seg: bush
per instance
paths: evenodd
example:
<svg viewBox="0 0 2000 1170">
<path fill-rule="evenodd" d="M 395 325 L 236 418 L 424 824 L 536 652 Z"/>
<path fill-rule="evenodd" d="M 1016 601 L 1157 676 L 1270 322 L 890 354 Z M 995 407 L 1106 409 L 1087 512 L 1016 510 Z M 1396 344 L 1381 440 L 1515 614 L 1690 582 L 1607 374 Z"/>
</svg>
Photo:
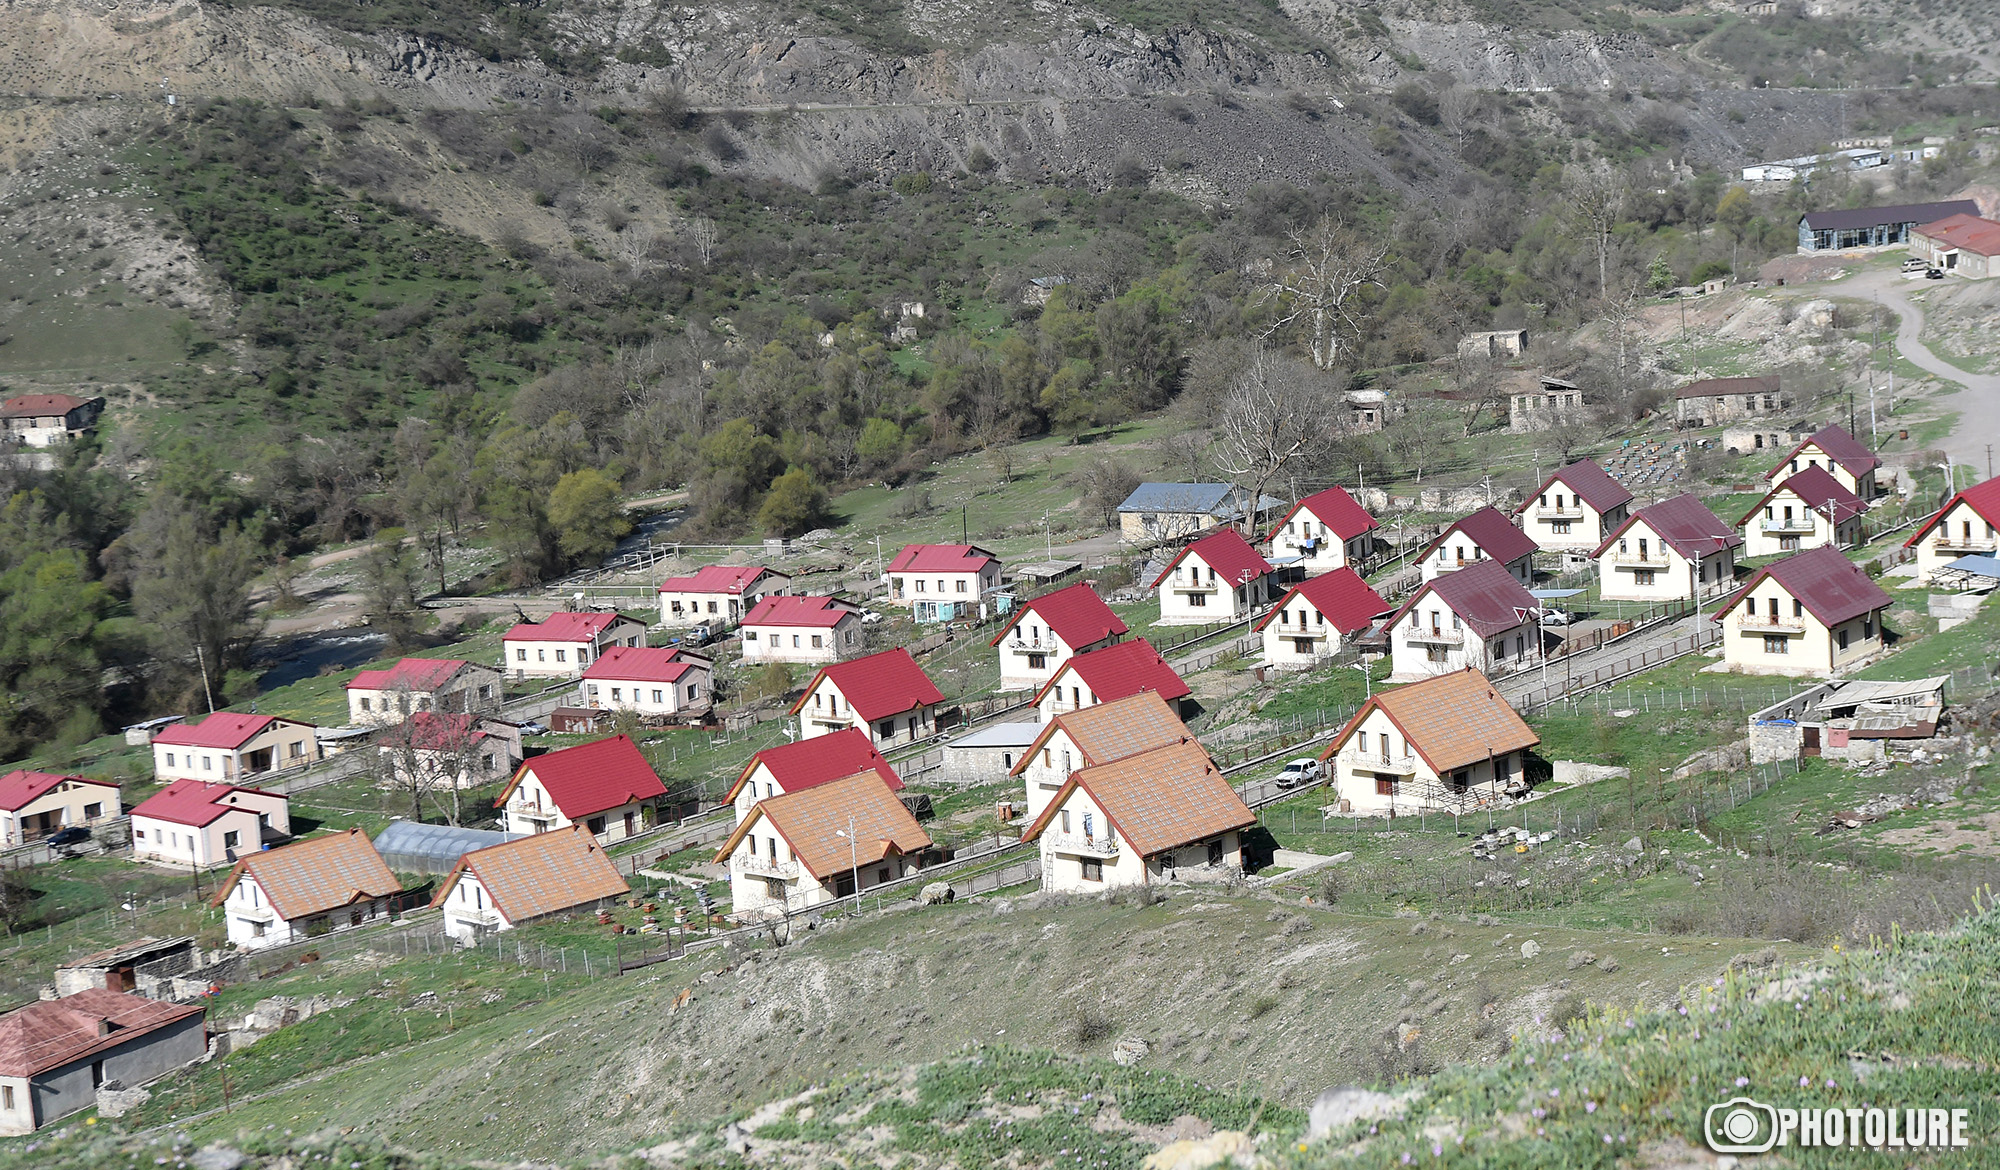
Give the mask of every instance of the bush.
<svg viewBox="0 0 2000 1170">
<path fill-rule="evenodd" d="M 1116 1028 L 1116 1021 L 1099 1009 L 1084 1004 L 1072 1003 L 1065 1010 L 1059 1022 L 1058 1031 L 1061 1036 L 1075 1046 L 1088 1046 L 1108 1038 Z"/>
<path fill-rule="evenodd" d="M 898 175 L 892 182 L 892 188 L 897 194 L 909 197 L 917 196 L 929 193 L 933 186 L 933 177 L 929 171 L 917 171 Z"/>
</svg>

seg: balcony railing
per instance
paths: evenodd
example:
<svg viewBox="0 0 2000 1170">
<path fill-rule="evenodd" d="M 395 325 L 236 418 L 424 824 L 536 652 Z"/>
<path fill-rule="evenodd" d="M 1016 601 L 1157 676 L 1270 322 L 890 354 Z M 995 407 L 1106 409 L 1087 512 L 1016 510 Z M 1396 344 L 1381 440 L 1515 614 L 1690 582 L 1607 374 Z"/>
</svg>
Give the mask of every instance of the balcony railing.
<svg viewBox="0 0 2000 1170">
<path fill-rule="evenodd" d="M 1608 554 L 1610 560 L 1617 565 L 1629 565 L 1645 567 L 1665 567 L 1669 564 L 1667 550 L 1663 547 L 1626 550 L 1614 550 Z"/>
<path fill-rule="evenodd" d="M 1538 507 L 1537 518 L 1546 521 L 1580 521 L 1586 519 L 1587 515 L 1580 507 L 1573 505 Z"/>
<path fill-rule="evenodd" d="M 1802 616 L 1775 616 L 1767 614 L 1746 614 L 1738 614 L 1734 622 L 1737 627 L 1747 632 L 1789 633 L 1803 633 L 1807 627 L 1807 619 Z"/>
<path fill-rule="evenodd" d="M 1425 627 L 1420 626 L 1415 628 L 1402 627 L 1407 641 L 1417 644 L 1460 645 L 1464 640 L 1464 631 L 1460 629 Z"/>
<path fill-rule="evenodd" d="M 1074 833 L 1050 832 L 1043 835 L 1052 851 L 1065 854 L 1103 858 L 1115 857 L 1122 847 L 1115 834 L 1108 833 L 1091 836 Z"/>
<path fill-rule="evenodd" d="M 1369 753 L 1350 749 L 1339 753 L 1338 758 L 1343 766 L 1352 769 L 1403 775 L 1413 775 L 1417 767 L 1415 754 L 1385 755 L 1379 752 Z"/>
<path fill-rule="evenodd" d="M 1174 592 L 1189 593 L 1215 593 L 1219 591 L 1220 582 L 1184 582 L 1177 580 L 1170 583 L 1170 587 Z"/>
<path fill-rule="evenodd" d="M 793 879 L 799 877 L 799 866 L 797 860 L 780 860 L 762 856 L 750 855 L 744 855 L 736 857 L 734 863 L 739 871 L 747 875 L 785 879 Z"/>
<path fill-rule="evenodd" d="M 529 804 L 516 804 L 508 807 L 509 814 L 529 820 L 551 822 L 556 818 L 556 812 L 552 809 L 545 809 L 537 805 Z"/>
<path fill-rule="evenodd" d="M 1809 534 L 1815 530 L 1816 524 L 1813 517 L 1790 517 L 1786 518 L 1770 518 L 1762 521 L 1762 531 L 1769 533 L 1784 533 Z"/>
<path fill-rule="evenodd" d="M 1993 552 L 2000 543 L 2000 537 L 1939 536 L 1935 542 L 1935 547 L 1941 551 L 1968 552 Z"/>
<path fill-rule="evenodd" d="M 495 926 L 499 924 L 500 920 L 498 912 L 494 908 L 476 909 L 465 909 L 461 908 L 449 911 L 454 917 L 480 925 Z"/>
<path fill-rule="evenodd" d="M 1054 640 L 1034 639 L 1018 639 L 1010 641 L 1005 644 L 1011 652 L 1021 654 L 1048 654 L 1057 652 L 1058 648 Z"/>
</svg>

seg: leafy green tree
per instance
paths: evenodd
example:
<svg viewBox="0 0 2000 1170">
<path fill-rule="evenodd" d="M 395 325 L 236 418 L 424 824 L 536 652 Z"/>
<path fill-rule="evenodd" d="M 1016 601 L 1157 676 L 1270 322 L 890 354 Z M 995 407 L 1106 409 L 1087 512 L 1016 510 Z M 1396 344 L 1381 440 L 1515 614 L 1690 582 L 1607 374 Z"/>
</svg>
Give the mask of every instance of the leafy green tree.
<svg viewBox="0 0 2000 1170">
<path fill-rule="evenodd" d="M 769 534 L 781 536 L 795 536 L 819 526 L 825 516 L 828 501 L 827 494 L 807 469 L 794 467 L 773 481 L 758 512 L 757 523 Z"/>
<path fill-rule="evenodd" d="M 618 485 L 606 473 L 593 469 L 581 469 L 562 476 L 550 493 L 547 510 L 549 523 L 555 531 L 558 547 L 564 556 L 573 561 L 595 561 L 607 556 L 633 527 L 622 506 Z"/>
<path fill-rule="evenodd" d="M 1671 268 L 1663 254 L 1656 254 L 1650 263 L 1648 270 L 1648 287 L 1656 292 L 1663 291 L 1674 286 L 1674 276 Z"/>
<path fill-rule="evenodd" d="M 388 638 L 393 649 L 402 650 L 413 646 L 419 629 L 419 608 L 417 603 L 419 566 L 407 532 L 401 528 L 382 529 L 361 559 L 361 573 L 369 623 Z"/>
<path fill-rule="evenodd" d="M 111 604 L 110 591 L 100 582 L 87 579 L 85 558 L 81 552 L 55 544 L 58 526 L 49 521 L 40 498 L 24 493 L 11 500 L 0 514 L 0 695 L 0 756 L 15 758 L 55 735 L 67 739 L 88 738 L 103 704 L 99 651 L 104 619 Z"/>
<path fill-rule="evenodd" d="M 880 471 L 892 465 L 901 457 L 905 442 L 905 435 L 902 427 L 890 420 L 870 417 L 866 422 L 856 443 L 856 456 L 863 469 L 870 471 Z"/>
<path fill-rule="evenodd" d="M 155 498 L 124 539 L 130 541 L 132 610 L 146 629 L 155 658 L 168 668 L 165 684 L 184 701 L 200 700 L 221 705 L 229 698 L 222 684 L 230 671 L 246 665 L 249 649 L 262 628 L 252 612 L 250 589 L 262 550 L 233 522 L 217 526 L 197 503 L 156 489 Z"/>
</svg>

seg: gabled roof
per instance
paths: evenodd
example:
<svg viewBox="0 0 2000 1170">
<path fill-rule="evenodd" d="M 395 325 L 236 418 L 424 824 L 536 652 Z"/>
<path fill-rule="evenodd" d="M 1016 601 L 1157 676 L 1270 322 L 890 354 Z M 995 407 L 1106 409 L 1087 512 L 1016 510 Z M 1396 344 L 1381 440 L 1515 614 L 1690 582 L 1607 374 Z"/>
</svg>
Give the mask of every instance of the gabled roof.
<svg viewBox="0 0 2000 1170">
<path fill-rule="evenodd" d="M 518 923 L 630 892 L 630 886 L 591 835 L 574 824 L 568 828 L 528 836 L 467 852 L 443 881 L 429 907 L 443 906 L 464 873 L 472 873 L 500 913 L 511 923 Z"/>
<path fill-rule="evenodd" d="M 819 880 L 891 857 L 922 852 L 932 841 L 905 806 L 874 771 L 868 771 L 760 801 L 725 842 L 713 860 L 723 865 L 755 823 L 765 822 L 784 839 L 803 868 Z"/>
<path fill-rule="evenodd" d="M 790 596 L 768 595 L 759 600 L 742 619 L 743 626 L 767 626 L 830 629 L 837 627 L 842 621 L 860 612 L 859 606 L 830 596 Z"/>
<path fill-rule="evenodd" d="M 118 789 L 120 785 L 111 781 L 94 779 L 72 774 L 59 774 L 17 769 L 0 777 L 0 810 L 16 811 L 53 790 L 66 781 Z"/>
<path fill-rule="evenodd" d="M 1182 548 L 1148 587 L 1157 589 L 1187 557 L 1195 556 L 1214 571 L 1218 578 L 1230 582 L 1232 586 L 1242 584 L 1246 574 L 1253 580 L 1273 572 L 1272 566 L 1247 543 L 1233 528 L 1222 528 L 1205 535 Z"/>
<path fill-rule="evenodd" d="M 53 1070 L 184 1020 L 203 1015 L 205 1006 L 179 1004 L 96 988 L 89 988 L 58 999 L 33 1002 L 0 1017 L 0 1076 L 26 1078 Z"/>
<path fill-rule="evenodd" d="M 0 408 L 0 417 L 40 417 L 65 415 L 76 408 L 101 399 L 88 399 L 66 394 L 48 394 L 44 395 L 25 395 L 8 398 Z"/>
<path fill-rule="evenodd" d="M 1580 460 L 1556 470 L 1514 511 L 1515 516 L 1521 514 L 1554 484 L 1561 482 L 1599 514 L 1608 512 L 1631 501 L 1634 495 L 1592 460 Z"/>
<path fill-rule="evenodd" d="M 1754 394 L 1777 394 L 1781 387 L 1781 378 L 1777 375 L 1726 377 L 1703 379 L 1679 388 L 1675 392 L 1677 399 Z"/>
<path fill-rule="evenodd" d="M 738 596 L 767 576 L 779 577 L 789 581 L 789 575 L 761 566 L 742 566 L 713 565 L 700 568 L 692 575 L 666 578 L 658 589 L 662 593 L 711 593 L 732 596 Z"/>
<path fill-rule="evenodd" d="M 1725 523 L 1691 493 L 1684 493 L 1635 511 L 1592 552 L 1592 558 L 1600 557 L 1635 525 L 1643 524 L 1666 544 L 1687 560 L 1714 555 L 1726 549 L 1739 547 L 1744 543 L 1740 532 Z"/>
<path fill-rule="evenodd" d="M 1540 744 L 1539 738 L 1487 678 L 1470 668 L 1377 693 L 1354 714 L 1319 757 L 1324 761 L 1337 753 L 1372 710 L 1380 710 L 1395 724 L 1412 749 L 1438 775 L 1481 761 Z"/>
<path fill-rule="evenodd" d="M 608 647 L 580 676 L 586 680 L 611 680 L 670 683 L 702 665 L 689 660 L 678 648 L 634 647 Z"/>
<path fill-rule="evenodd" d="M 1881 460 L 1843 428 L 1829 424 L 1798 444 L 1771 469 L 1765 473 L 1764 478 L 1770 479 L 1788 471 L 1790 461 L 1808 446 L 1815 446 L 1853 475 L 1858 477 L 1879 466 Z"/>
<path fill-rule="evenodd" d="M 1834 523 L 1838 524 L 1869 510 L 1869 505 L 1851 492 L 1824 468 L 1812 466 L 1792 475 L 1775 485 L 1737 521 L 1739 527 L 1751 522 L 1772 499 L 1783 492 L 1789 492 L 1800 499 L 1811 512 L 1824 517 L 1830 514 Z"/>
<path fill-rule="evenodd" d="M 271 716 L 224 711 L 212 713 L 197 724 L 182 723 L 173 725 L 157 734 L 151 742 L 159 744 L 234 750 L 263 732 L 274 723 L 282 722 L 304 727 L 313 727 L 310 723 Z"/>
<path fill-rule="evenodd" d="M 1311 578 L 1290 589 L 1255 628 L 1260 631 L 1270 624 L 1294 598 L 1301 598 L 1326 618 L 1328 626 L 1341 634 L 1366 629 L 1375 618 L 1394 609 L 1351 568 L 1343 567 Z"/>
<path fill-rule="evenodd" d="M 983 548 L 966 544 L 947 545 L 909 544 L 899 551 L 888 567 L 888 572 L 982 573 L 988 564 L 998 565 L 998 558 Z"/>
<path fill-rule="evenodd" d="M 1071 648 L 1081 647 L 1128 633 L 1128 627 L 1087 583 L 1080 582 L 1036 598 L 1017 608 L 1011 618 L 989 642 L 989 646 L 996 646 L 1030 613 L 1034 614 Z"/>
<path fill-rule="evenodd" d="M 789 713 L 797 714 L 821 681 L 832 681 L 855 713 L 872 722 L 943 701 L 942 695 L 907 650 L 899 648 L 823 667 L 808 684 Z"/>
<path fill-rule="evenodd" d="M 468 663 L 463 660 L 436 660 L 416 658 L 403 658 L 388 669 L 362 671 L 346 684 L 346 689 L 383 690 L 406 689 L 415 692 L 430 692 L 443 685 Z"/>
<path fill-rule="evenodd" d="M 1965 504 L 1990 524 L 2000 527 L 2000 476 L 1955 493 L 1947 503 L 1918 527 L 1904 543 L 1905 547 L 1913 546 L 1932 530 L 1940 520 L 1959 504 Z"/>
<path fill-rule="evenodd" d="M 1074 772 L 1021 839 L 1033 842 L 1051 824 L 1070 794 L 1081 788 L 1104 813 L 1119 837 L 1143 858 L 1255 825 L 1256 818 L 1198 742 L 1189 739 Z"/>
<path fill-rule="evenodd" d="M 259 809 L 240 802 L 239 794 L 250 793 L 269 799 L 289 800 L 285 795 L 223 783 L 209 783 L 194 779 L 185 778 L 175 780 L 130 810 L 130 815 L 197 827 L 208 825 L 230 811 L 244 811 L 254 815 Z"/>
<path fill-rule="evenodd" d="M 1535 541 L 1510 521 L 1505 513 L 1489 505 L 1456 521 L 1418 555 L 1418 562 L 1426 559 L 1455 533 L 1461 534 L 1484 552 L 1488 558 L 1504 566 L 1531 554 L 1540 548 Z"/>
<path fill-rule="evenodd" d="M 1805 226 L 1813 230 L 1853 230 L 1907 223 L 1926 224 L 1960 213 L 1977 216 L 1980 210 L 1975 200 L 1961 199 L 1941 202 L 1808 212 L 1801 218 Z"/>
<path fill-rule="evenodd" d="M 548 791 L 551 800 L 566 818 L 575 821 L 634 801 L 663 796 L 667 790 L 632 740 L 624 734 L 544 754 L 523 762 L 495 803 L 504 804 L 529 773 Z"/>
<path fill-rule="evenodd" d="M 1468 626 L 1485 638 L 1520 625 L 1528 620 L 1521 611 L 1533 612 L 1542 604 L 1496 560 L 1475 562 L 1464 569 L 1442 574 L 1421 586 L 1396 612 L 1388 624 L 1393 627 L 1426 596 L 1435 595 Z"/>
<path fill-rule="evenodd" d="M 828 734 L 783 744 L 754 753 L 724 797 L 724 803 L 731 803 L 761 763 L 784 792 L 794 792 L 865 771 L 874 771 L 893 792 L 905 787 L 894 769 L 875 747 L 867 731 L 851 727 Z"/>
<path fill-rule="evenodd" d="M 2000 223 L 1961 212 L 1918 227 L 1917 232 L 1948 246 L 1990 257 L 2000 256 Z"/>
<path fill-rule="evenodd" d="M 219 907 L 245 874 L 251 876 L 281 918 L 292 921 L 401 891 L 401 887 L 363 830 L 354 828 L 252 854 L 237 862 L 211 902 Z"/>
<path fill-rule="evenodd" d="M 1079 680 L 1097 697 L 1100 704 L 1112 702 L 1149 691 L 1166 700 L 1177 700 L 1191 694 L 1189 686 L 1146 639 L 1138 638 L 1074 656 L 1067 660 L 1037 693 L 1032 701 L 1037 706 L 1049 692 L 1071 676 Z"/>
<path fill-rule="evenodd" d="M 1768 578 L 1773 579 L 1828 628 L 1890 605 L 1892 599 L 1862 570 L 1829 544 L 1760 567 L 1743 587 L 1710 617 L 1719 622 Z"/>
<path fill-rule="evenodd" d="M 621 615 L 614 612 L 594 612 L 558 611 L 540 623 L 520 623 L 509 629 L 503 636 L 503 641 L 523 641 L 592 643 L 615 623 L 621 620 Z"/>
<path fill-rule="evenodd" d="M 398 730 L 390 732 L 382 742 L 384 747 L 407 747 L 421 751 L 455 752 L 492 734 L 481 725 L 511 727 L 499 720 L 470 713 L 422 711 L 411 714 Z"/>
<path fill-rule="evenodd" d="M 1378 528 L 1379 522 L 1370 514 L 1342 487 L 1336 486 L 1301 499 L 1284 515 L 1265 537 L 1267 541 L 1274 539 L 1299 512 L 1304 511 L 1314 516 L 1341 541 L 1350 540 Z"/>
<path fill-rule="evenodd" d="M 1206 515 L 1219 521 L 1232 521 L 1241 517 L 1248 499 L 1248 493 L 1232 484 L 1172 483 L 1146 482 L 1135 489 L 1117 508 L 1118 512 Z M 1266 495 L 1259 499 L 1259 512 L 1282 505 L 1283 501 Z"/>
<path fill-rule="evenodd" d="M 1010 774 L 1020 775 L 1057 730 L 1064 731 L 1082 754 L 1084 764 L 1104 763 L 1191 737 L 1187 728 L 1158 692 L 1149 690 L 1054 717 L 1030 745 Z"/>
</svg>

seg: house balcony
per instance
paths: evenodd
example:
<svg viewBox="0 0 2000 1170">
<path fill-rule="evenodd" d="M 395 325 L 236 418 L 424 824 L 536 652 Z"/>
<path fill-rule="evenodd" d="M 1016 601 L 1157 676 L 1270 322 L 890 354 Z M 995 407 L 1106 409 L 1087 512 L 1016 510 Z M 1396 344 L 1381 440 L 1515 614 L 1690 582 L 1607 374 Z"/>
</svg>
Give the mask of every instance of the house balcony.
<svg viewBox="0 0 2000 1170">
<path fill-rule="evenodd" d="M 1807 630 L 1808 619 L 1803 616 L 1775 616 L 1767 614 L 1740 614 L 1732 621 L 1736 627 L 1749 634 L 1767 633 L 1778 634 L 1802 634 Z"/>
<path fill-rule="evenodd" d="M 1053 654 L 1060 650 L 1054 639 L 1019 639 L 1005 643 L 1007 650 L 1012 653 L 1025 655 L 1036 654 Z"/>
<path fill-rule="evenodd" d="M 1042 836 L 1052 851 L 1063 854 L 1108 859 L 1118 855 L 1121 846 L 1115 834 L 1109 833 L 1090 836 L 1076 833 L 1048 832 Z"/>
<path fill-rule="evenodd" d="M 501 920 L 497 910 L 489 907 L 484 909 L 453 909 L 449 913 L 457 919 L 477 925 L 491 927 L 499 925 Z"/>
<path fill-rule="evenodd" d="M 1201 583 L 1201 582 L 1186 583 L 1175 581 L 1168 585 L 1172 592 L 1191 594 L 1213 594 L 1220 591 L 1220 582 Z"/>
<path fill-rule="evenodd" d="M 1579 522 L 1588 518 L 1586 512 L 1574 505 L 1563 505 L 1537 508 L 1537 516 L 1541 521 L 1555 522 L 1560 521 Z"/>
<path fill-rule="evenodd" d="M 2000 544 L 2000 537 L 1969 537 L 1960 535 L 1956 537 L 1940 536 L 1934 542 L 1934 546 L 1939 552 L 1966 553 L 1993 553 Z"/>
<path fill-rule="evenodd" d="M 1403 627 L 1401 631 L 1408 642 L 1413 644 L 1454 646 L 1463 644 L 1465 633 L 1463 629 L 1428 627 L 1419 627 L 1415 628 Z"/>
<path fill-rule="evenodd" d="M 799 863 L 795 860 L 782 860 L 756 855 L 742 855 L 734 858 L 733 863 L 737 871 L 750 876 L 791 880 L 800 877 Z"/>
<path fill-rule="evenodd" d="M 232 904 L 227 907 L 227 914 L 246 920 L 262 922 L 268 924 L 275 924 L 279 919 L 274 909 L 267 904 L 254 907 L 246 907 Z"/>
<path fill-rule="evenodd" d="M 552 808 L 546 809 L 538 805 L 528 804 L 516 804 L 508 806 L 507 811 L 511 817 L 552 825 L 558 813 Z"/>
<path fill-rule="evenodd" d="M 1615 566 L 1625 567 L 1662 569 L 1669 566 L 1669 557 L 1666 549 L 1662 547 L 1630 550 L 1614 550 L 1606 555 Z"/>
<path fill-rule="evenodd" d="M 1783 534 L 1810 534 L 1816 530 L 1816 520 L 1811 517 L 1766 518 L 1761 524 L 1761 530 L 1766 533 Z"/>
<path fill-rule="evenodd" d="M 1400 775 L 1412 775 L 1416 772 L 1417 760 L 1414 754 L 1386 755 L 1379 753 L 1368 753 L 1349 749 L 1339 753 L 1337 757 L 1342 767 L 1353 770 L 1386 773 Z"/>
</svg>

